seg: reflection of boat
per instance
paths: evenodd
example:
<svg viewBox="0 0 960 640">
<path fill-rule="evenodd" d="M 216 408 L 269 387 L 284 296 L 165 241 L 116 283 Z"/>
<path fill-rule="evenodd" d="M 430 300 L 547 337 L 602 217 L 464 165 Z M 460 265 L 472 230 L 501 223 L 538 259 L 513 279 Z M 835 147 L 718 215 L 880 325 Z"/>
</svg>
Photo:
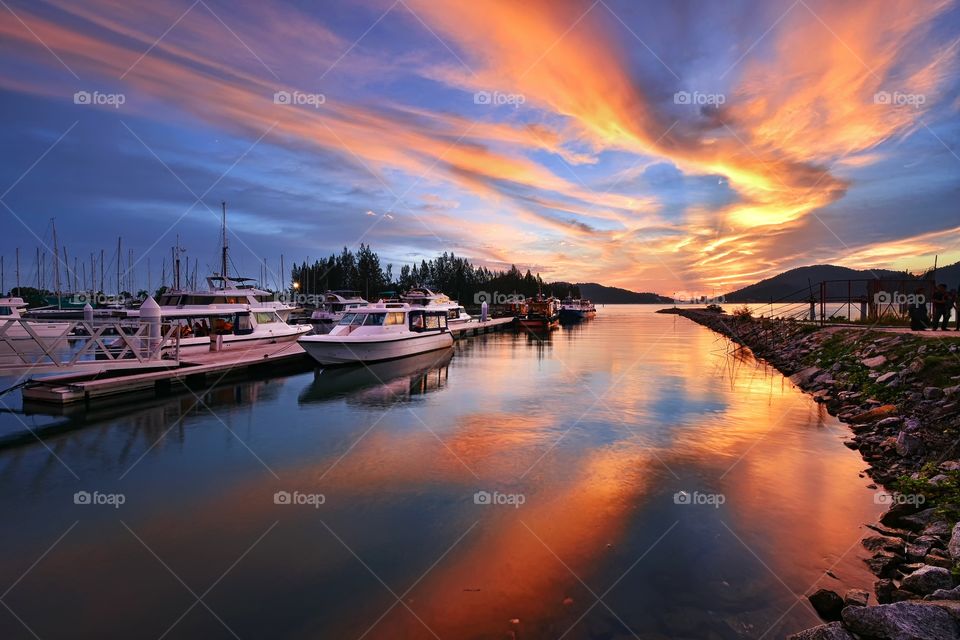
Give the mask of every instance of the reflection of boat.
<svg viewBox="0 0 960 640">
<path fill-rule="evenodd" d="M 434 309 L 444 309 L 447 313 L 447 321 L 449 325 L 454 325 L 469 322 L 472 318 L 458 302 L 441 293 L 436 293 L 425 287 L 411 289 L 400 297 L 400 301 L 415 307 L 419 306 Z"/>
<path fill-rule="evenodd" d="M 427 352 L 452 346 L 453 338 L 447 327 L 447 315 L 444 309 L 416 308 L 404 303 L 377 303 L 346 313 L 337 325 L 327 334 L 300 337 L 299 342 L 306 352 L 322 365 L 377 362 Z"/>
<path fill-rule="evenodd" d="M 596 307 L 591 301 L 587 300 L 565 298 L 560 306 L 559 316 L 562 321 L 567 320 L 574 321 L 587 319 L 596 315 Z"/>
<path fill-rule="evenodd" d="M 367 399 L 384 397 L 388 402 L 390 397 L 416 395 L 441 388 L 447 379 L 447 368 L 454 352 L 452 348 L 441 351 L 430 352 L 361 367 L 338 367 L 318 370 L 313 381 L 299 396 L 299 404 L 324 401 L 330 398 L 346 395 L 360 394 Z"/>
<path fill-rule="evenodd" d="M 557 299 L 553 297 L 546 297 L 539 295 L 535 298 L 527 301 L 527 312 L 522 316 L 518 317 L 517 321 L 520 326 L 526 329 L 536 331 L 547 331 L 559 327 L 559 303 Z"/>
<path fill-rule="evenodd" d="M 311 315 L 310 322 L 329 324 L 337 324 L 346 312 L 369 304 L 367 300 L 363 299 L 357 291 L 338 290 L 336 291 L 327 291 L 318 307 Z"/>
</svg>

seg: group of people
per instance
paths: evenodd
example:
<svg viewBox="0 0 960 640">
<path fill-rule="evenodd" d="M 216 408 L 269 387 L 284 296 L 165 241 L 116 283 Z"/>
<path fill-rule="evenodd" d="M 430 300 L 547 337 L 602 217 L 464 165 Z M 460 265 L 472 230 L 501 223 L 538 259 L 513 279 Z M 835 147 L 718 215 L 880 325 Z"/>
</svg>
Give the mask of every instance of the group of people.
<svg viewBox="0 0 960 640">
<path fill-rule="evenodd" d="M 935 287 L 931 299 L 933 317 L 929 316 L 923 287 L 916 290 L 918 300 L 908 306 L 908 310 L 912 330 L 949 330 L 949 323 L 951 312 L 955 309 L 956 325 L 955 330 L 960 332 L 960 297 L 957 290 L 948 290 L 946 285 L 942 283 Z"/>
</svg>

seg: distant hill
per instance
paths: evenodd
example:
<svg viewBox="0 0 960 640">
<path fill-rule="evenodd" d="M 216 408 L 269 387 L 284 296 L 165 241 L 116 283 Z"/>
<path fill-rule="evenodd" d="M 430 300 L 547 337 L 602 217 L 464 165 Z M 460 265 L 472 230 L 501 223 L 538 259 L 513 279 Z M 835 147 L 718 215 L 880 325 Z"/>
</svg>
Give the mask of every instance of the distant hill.
<svg viewBox="0 0 960 640">
<path fill-rule="evenodd" d="M 582 297 L 595 303 L 604 304 L 672 304 L 674 299 L 653 293 L 640 293 L 621 288 L 605 286 L 595 283 L 577 283 Z"/>
<path fill-rule="evenodd" d="M 933 276 L 937 283 L 946 283 L 950 289 L 957 289 L 960 284 L 960 262 L 958 262 L 953 264 L 938 268 Z"/>
<path fill-rule="evenodd" d="M 727 302 L 801 301 L 809 298 L 811 291 L 814 297 L 819 297 L 819 285 L 822 280 L 864 280 L 877 278 L 901 280 L 914 278 L 909 273 L 884 269 L 859 270 L 833 265 L 813 265 L 793 269 L 724 295 Z M 950 267 L 938 270 L 937 279 L 950 276 L 948 269 L 955 269 L 960 277 L 960 263 Z M 830 292 L 831 296 L 839 294 L 838 286 L 846 293 L 846 285 L 834 285 Z M 851 293 L 856 296 L 865 294 L 867 289 L 864 285 L 860 291 L 855 286 Z"/>
</svg>

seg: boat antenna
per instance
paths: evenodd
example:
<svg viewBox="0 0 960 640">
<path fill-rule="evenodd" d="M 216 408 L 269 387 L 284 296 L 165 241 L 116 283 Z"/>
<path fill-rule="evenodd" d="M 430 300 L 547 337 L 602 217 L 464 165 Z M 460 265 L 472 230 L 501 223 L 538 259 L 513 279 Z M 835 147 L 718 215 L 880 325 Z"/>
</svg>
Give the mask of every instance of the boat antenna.
<svg viewBox="0 0 960 640">
<path fill-rule="evenodd" d="M 223 288 L 227 287 L 226 277 L 227 279 L 228 248 L 227 239 L 226 214 L 226 205 L 225 201 L 222 201 L 222 245 L 221 268 L 221 275 L 223 279 Z"/>
</svg>

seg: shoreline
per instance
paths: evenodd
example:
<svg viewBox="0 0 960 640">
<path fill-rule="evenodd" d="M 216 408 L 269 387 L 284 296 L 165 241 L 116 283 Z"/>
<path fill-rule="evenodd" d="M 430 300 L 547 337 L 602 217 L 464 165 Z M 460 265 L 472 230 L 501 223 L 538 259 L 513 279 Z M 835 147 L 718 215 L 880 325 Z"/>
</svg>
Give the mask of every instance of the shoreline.
<svg viewBox="0 0 960 640">
<path fill-rule="evenodd" d="M 679 315 L 719 333 L 764 359 L 851 429 L 851 438 L 843 444 L 861 453 L 870 478 L 889 492 L 878 495 L 878 504 L 890 505 L 861 543 L 873 555 L 865 561 L 876 578 L 872 594 L 855 588 L 842 595 L 822 588 L 807 596 L 825 624 L 790 635 L 790 640 L 879 640 L 960 638 L 960 333 L 954 332 L 928 332 L 923 337 L 906 332 L 848 326 L 822 327 L 787 319 L 755 318 L 698 309 L 672 308 L 656 312 Z"/>
</svg>

